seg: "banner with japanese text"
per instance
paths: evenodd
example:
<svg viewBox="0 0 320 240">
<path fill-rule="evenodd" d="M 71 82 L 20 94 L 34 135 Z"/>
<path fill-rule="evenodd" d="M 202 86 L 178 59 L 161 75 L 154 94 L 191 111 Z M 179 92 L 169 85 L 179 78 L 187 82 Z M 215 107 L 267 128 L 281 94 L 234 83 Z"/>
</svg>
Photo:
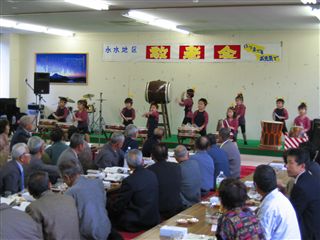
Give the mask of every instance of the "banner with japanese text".
<svg viewBox="0 0 320 240">
<path fill-rule="evenodd" d="M 270 43 L 266 44 L 256 43 L 232 44 L 151 44 L 125 44 L 105 43 L 103 47 L 103 60 L 108 61 L 129 62 L 127 61 L 140 62 L 142 61 L 147 62 L 214 62 L 256 62 L 275 63 L 281 61 L 282 53 L 282 42 L 277 43 Z"/>
</svg>

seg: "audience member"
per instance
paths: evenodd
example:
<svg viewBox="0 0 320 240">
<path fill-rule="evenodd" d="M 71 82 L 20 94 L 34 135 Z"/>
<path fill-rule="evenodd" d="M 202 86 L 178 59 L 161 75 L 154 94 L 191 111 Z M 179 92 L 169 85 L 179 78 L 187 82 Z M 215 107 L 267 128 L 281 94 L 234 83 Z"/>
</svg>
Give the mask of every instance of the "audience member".
<svg viewBox="0 0 320 240">
<path fill-rule="evenodd" d="M 72 197 L 62 194 L 58 194 L 54 193 L 50 190 L 51 186 L 47 172 L 38 171 L 31 174 L 28 181 L 28 189 L 30 193 L 36 200 L 31 203 L 26 209 L 26 212 L 41 226 L 44 239 L 60 240 L 61 239 L 80 239 L 79 220 L 74 199 Z"/>
<path fill-rule="evenodd" d="M 18 143 L 13 146 L 11 153 L 12 160 L 6 163 L 6 165 L 1 170 L 0 189 L 0 193 L 8 195 L 9 194 L 13 194 L 24 190 L 25 186 L 25 175 L 23 166 L 29 164 L 31 157 L 29 153 L 29 149 L 25 143 Z"/>
<path fill-rule="evenodd" d="M 21 117 L 19 121 L 19 125 L 17 129 L 12 137 L 10 145 L 10 149 L 12 149 L 13 145 L 14 145 L 17 143 L 23 143 L 27 144 L 28 139 L 31 137 L 31 136 L 30 132 L 33 130 L 33 126 L 34 118 L 30 116 L 26 115 L 22 117 Z"/>
<path fill-rule="evenodd" d="M 320 183 L 318 179 L 314 176 L 306 169 L 307 165 L 310 160 L 309 153 L 303 150 L 299 149 L 290 149 L 287 153 L 287 162 L 286 166 L 287 168 L 288 176 L 295 178 L 295 182 L 291 193 L 290 200 L 292 204 L 295 209 L 297 215 L 301 233 L 302 239 L 320 239 L 320 220 Z"/>
<path fill-rule="evenodd" d="M 247 190 L 245 185 L 239 180 L 231 178 L 223 180 L 219 188 L 219 196 L 222 206 L 224 209 L 222 216 L 218 220 L 218 224 L 216 234 L 217 239 L 229 240 L 232 239 L 265 239 L 264 237 L 263 230 L 259 222 L 259 219 L 255 215 L 249 208 L 245 207 L 245 203 L 247 199 Z"/>
<path fill-rule="evenodd" d="M 241 163 L 241 159 L 239 150 L 236 144 L 230 138 L 230 130 L 227 128 L 221 128 L 219 132 L 219 136 L 220 140 L 222 143 L 220 147 L 227 154 L 228 158 L 230 174 L 230 177 L 235 178 L 240 178 Z"/>
<path fill-rule="evenodd" d="M 8 137 L 9 135 L 10 129 L 10 125 L 8 121 L 6 120 L 0 120 L 0 168 L 5 165 L 8 160 L 10 151 L 10 146 Z"/>
<path fill-rule="evenodd" d="M 185 146 L 179 144 L 174 151 L 174 155 L 181 168 L 181 192 L 180 194 L 184 208 L 189 207 L 197 203 L 201 200 L 201 175 L 199 166 L 197 162 L 189 159 L 189 153 Z"/>
<path fill-rule="evenodd" d="M 156 128 L 154 131 L 154 134 L 146 140 L 144 144 L 143 143 L 142 152 L 144 157 L 151 157 L 151 154 L 153 146 L 161 142 L 162 139 L 164 135 L 164 129 L 160 128 Z"/>
<path fill-rule="evenodd" d="M 256 168 L 253 179 L 257 191 L 262 197 L 262 201 L 258 210 L 257 214 L 260 220 L 260 222 L 264 231 L 265 238 L 268 240 L 297 239 L 301 239 L 300 234 L 299 227 L 295 211 L 288 198 L 283 195 L 277 188 L 277 181 L 276 174 L 273 168 L 267 165 L 261 165 Z"/>
<path fill-rule="evenodd" d="M 125 140 L 123 145 L 121 149 L 124 151 L 122 152 L 126 152 L 131 149 L 138 149 L 139 147 L 139 145 L 137 139 L 138 133 L 138 129 L 135 125 L 131 124 L 130 124 L 126 127 L 125 132 Z"/>
<path fill-rule="evenodd" d="M 30 151 L 31 157 L 30 163 L 27 169 L 26 170 L 26 175 L 29 176 L 32 172 L 39 171 L 43 171 L 48 173 L 51 183 L 56 183 L 57 179 L 59 178 L 59 174 L 57 166 L 55 166 L 43 163 L 43 162 L 42 158 L 45 152 L 45 143 L 40 137 L 36 136 L 32 136 L 28 141 L 28 147 Z"/>
<path fill-rule="evenodd" d="M 190 157 L 190 159 L 196 161 L 198 164 L 200 170 L 201 176 L 201 192 L 202 196 L 206 195 L 209 191 L 213 190 L 214 186 L 214 164 L 212 159 L 208 153 L 207 152 L 209 146 L 209 142 L 207 138 L 204 136 L 200 136 L 202 137 L 197 138 L 195 142 L 196 153 Z"/>
<path fill-rule="evenodd" d="M 103 168 L 116 166 L 123 167 L 124 165 L 124 153 L 121 149 L 123 145 L 125 139 L 123 134 L 121 133 L 117 133 L 117 132 L 112 134 L 111 138 L 109 143 L 105 144 L 96 157 L 95 162 L 96 166 L 99 168 Z"/>
<path fill-rule="evenodd" d="M 129 232 L 137 232 L 151 228 L 159 223 L 160 219 L 159 212 L 159 189 L 157 177 L 152 171 L 143 167 L 142 152 L 136 149 L 132 149 L 126 155 L 126 160 L 133 173 L 122 181 L 121 188 L 114 203 L 109 203 L 109 213 L 116 227 Z"/>
<path fill-rule="evenodd" d="M 59 169 L 62 177 L 64 181 L 69 187 L 65 194 L 70 196 L 74 198 L 77 207 L 80 224 L 80 231 L 82 239 L 107 239 L 111 229 L 111 225 L 106 208 L 106 194 L 101 180 L 97 179 L 88 179 L 80 175 L 81 171 L 78 165 L 71 161 L 62 161 L 59 165 Z"/>
<path fill-rule="evenodd" d="M 45 150 L 45 151 L 48 155 L 51 161 L 50 163 L 53 165 L 57 165 L 57 162 L 59 158 L 63 151 L 67 149 L 68 147 L 63 140 L 63 136 L 64 134 L 61 128 L 57 127 L 53 129 L 50 134 L 50 140 L 52 141 L 52 145 Z"/>
</svg>

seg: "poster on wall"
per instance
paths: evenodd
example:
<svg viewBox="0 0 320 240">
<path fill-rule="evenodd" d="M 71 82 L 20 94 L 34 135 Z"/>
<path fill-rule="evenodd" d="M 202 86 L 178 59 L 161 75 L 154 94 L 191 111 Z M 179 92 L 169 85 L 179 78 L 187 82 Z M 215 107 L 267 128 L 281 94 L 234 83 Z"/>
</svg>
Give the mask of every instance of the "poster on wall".
<svg viewBox="0 0 320 240">
<path fill-rule="evenodd" d="M 281 42 L 275 43 L 269 43 L 265 44 L 261 43 L 254 43 L 249 42 L 241 44 L 202 44 L 204 43 L 196 44 L 149 44 L 132 44 L 134 43 L 127 44 L 105 43 L 103 46 L 103 61 L 119 61 L 128 62 L 132 61 L 139 62 L 143 61 L 148 62 L 210 62 L 214 63 L 223 62 L 251 62 L 276 63 L 281 61 L 282 53 L 282 46 Z"/>
<path fill-rule="evenodd" d="M 36 53 L 36 67 L 35 72 L 50 72 L 50 83 L 63 84 L 87 84 L 87 53 Z"/>
</svg>

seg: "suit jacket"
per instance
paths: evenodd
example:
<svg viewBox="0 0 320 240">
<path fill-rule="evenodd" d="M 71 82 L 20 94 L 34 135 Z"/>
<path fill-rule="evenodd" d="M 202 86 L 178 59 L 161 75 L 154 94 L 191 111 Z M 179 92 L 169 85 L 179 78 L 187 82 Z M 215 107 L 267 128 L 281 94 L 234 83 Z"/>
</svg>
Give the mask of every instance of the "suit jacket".
<svg viewBox="0 0 320 240">
<path fill-rule="evenodd" d="M 152 171 L 156 174 L 159 184 L 159 209 L 161 217 L 166 219 L 171 217 L 176 214 L 182 210 L 182 201 L 180 196 L 181 188 L 181 169 L 178 163 L 164 161 L 160 161 L 162 162 L 157 162 L 149 167 L 148 169 Z"/>
<path fill-rule="evenodd" d="M 298 177 L 297 181 L 294 185 L 292 190 L 290 199 L 292 204 L 295 209 L 300 227 L 300 231 L 303 239 L 316 239 L 320 239 L 320 183 L 318 178 L 314 177 L 308 170 Z"/>
<path fill-rule="evenodd" d="M 0 207 L 0 217 L 1 221 L 0 234 L 0 239 L 4 240 L 29 239 L 27 240 L 39 239 L 43 239 L 41 230 L 40 225 L 37 224 L 29 215 L 24 212 L 14 209 L 6 204 L 1 202 Z"/>
<path fill-rule="evenodd" d="M 29 132 L 28 132 L 23 128 L 20 126 L 19 126 L 12 137 L 10 146 L 10 150 L 12 150 L 13 145 L 15 145 L 17 143 L 26 143 L 27 145 L 28 140 L 31 136 Z"/>
<path fill-rule="evenodd" d="M 115 224 L 120 228 L 126 231 L 135 232 L 151 228 L 159 223 L 160 219 L 159 212 L 159 196 L 158 181 L 156 175 L 151 171 L 142 167 L 137 167 L 131 175 L 123 180 L 120 190 L 114 203 L 110 204 L 110 212 Z"/>
<path fill-rule="evenodd" d="M 1 186 L 0 190 L 0 194 L 2 194 L 6 191 L 10 191 L 13 194 L 21 191 L 22 190 L 21 186 L 22 182 L 21 173 L 18 164 L 15 160 L 11 160 L 1 169 L 0 178 L 0 186 Z"/>
<path fill-rule="evenodd" d="M 235 143 L 230 140 L 227 140 L 222 146 L 221 144 L 221 149 L 225 151 L 228 157 L 230 173 L 230 177 L 235 178 L 240 178 L 241 159 L 239 150 Z"/>
<path fill-rule="evenodd" d="M 80 239 L 79 222 L 77 211 L 74 199 L 70 196 L 54 193 L 50 191 L 47 191 L 42 194 L 40 198 L 33 202 L 26 208 L 26 212 L 38 223 L 41 224 L 44 239 L 60 240 L 65 239 Z"/>
<path fill-rule="evenodd" d="M 308 170 L 310 171 L 312 175 L 318 179 L 319 182 L 320 180 L 320 167 L 319 163 L 315 162 L 316 161 L 311 161 L 308 166 Z"/>
<path fill-rule="evenodd" d="M 103 184 L 102 184 L 101 180 L 95 179 L 87 179 L 84 177 L 80 176 L 72 187 L 67 190 L 65 194 L 73 197 L 76 203 L 79 218 L 80 222 L 80 231 L 82 239 L 107 239 L 111 229 L 111 225 L 106 208 L 106 196 Z"/>
<path fill-rule="evenodd" d="M 103 168 L 117 166 L 123 167 L 124 163 L 124 154 L 122 150 L 121 149 L 116 151 L 113 150 L 110 144 L 110 143 L 106 144 L 105 144 L 98 154 L 95 159 L 95 163 L 98 168 Z"/>
<path fill-rule="evenodd" d="M 51 164 L 54 165 L 56 165 L 59 158 L 63 151 L 67 149 L 69 147 L 64 142 L 60 141 L 54 143 L 44 151 L 47 153 L 51 160 Z"/>
<path fill-rule="evenodd" d="M 80 168 L 82 173 L 83 171 L 83 169 L 77 154 L 72 150 L 73 149 L 69 147 L 64 151 L 62 152 L 58 160 L 57 165 L 58 167 L 60 163 L 64 161 L 72 161 L 78 165 Z"/>
<path fill-rule="evenodd" d="M 139 148 L 139 144 L 137 140 L 135 139 L 130 138 L 132 137 L 126 137 L 124 143 L 122 147 L 122 151 L 125 152 L 127 151 L 130 146 L 130 149 L 137 149 Z"/>
<path fill-rule="evenodd" d="M 142 153 L 144 157 L 151 157 L 151 154 L 153 146 L 159 143 L 160 141 L 154 137 L 149 137 L 145 142 L 143 145 L 142 149 Z"/>
</svg>

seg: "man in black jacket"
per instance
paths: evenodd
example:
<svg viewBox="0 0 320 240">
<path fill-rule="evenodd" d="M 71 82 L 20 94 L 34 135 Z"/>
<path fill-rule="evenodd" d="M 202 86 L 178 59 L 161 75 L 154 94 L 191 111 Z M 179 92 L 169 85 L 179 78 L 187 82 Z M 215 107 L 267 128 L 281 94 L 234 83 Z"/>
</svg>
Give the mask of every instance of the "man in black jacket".
<svg viewBox="0 0 320 240">
<path fill-rule="evenodd" d="M 126 127 L 125 132 L 125 140 L 121 149 L 125 154 L 128 150 L 133 149 L 138 149 L 139 147 L 138 140 L 137 142 L 138 129 L 135 125 L 131 124 L 130 124 Z"/>
<path fill-rule="evenodd" d="M 148 229 L 158 224 L 160 220 L 158 202 L 159 198 L 158 193 L 158 182 L 157 178 L 153 172 L 143 167 L 142 152 L 136 149 L 134 149 L 129 151 L 126 157 L 127 164 L 133 172 L 130 176 L 123 180 L 120 190 L 114 202 L 109 201 L 108 206 L 109 216 L 116 228 L 131 232 L 135 232 Z"/>
<path fill-rule="evenodd" d="M 11 150 L 13 146 L 14 145 L 18 143 L 27 143 L 28 140 L 31 136 L 30 132 L 33 130 L 33 124 L 34 118 L 33 118 L 30 116 L 25 115 L 19 119 L 19 126 L 12 137 L 10 147 Z"/>
<path fill-rule="evenodd" d="M 163 219 L 167 219 L 173 216 L 182 210 L 182 201 L 180 196 L 181 188 L 181 180 L 182 182 L 181 169 L 178 163 L 171 162 L 167 162 L 168 156 L 168 150 L 167 146 L 163 143 L 159 143 L 153 147 L 152 152 L 152 158 L 156 163 L 150 166 L 149 169 L 155 173 L 158 179 L 159 185 L 159 206 L 160 214 Z"/>
<path fill-rule="evenodd" d="M 320 239 L 320 220 L 320 183 L 316 177 L 312 175 L 312 173 L 305 168 L 310 160 L 309 153 L 301 149 L 290 149 L 287 154 L 287 171 L 289 176 L 295 178 L 295 183 L 292 190 L 290 199 L 294 208 L 296 212 L 300 228 L 300 231 L 303 239 Z"/>
<path fill-rule="evenodd" d="M 152 137 L 148 138 L 143 145 L 142 150 L 143 156 L 146 157 L 151 157 L 151 154 L 153 146 L 161 142 L 162 139 L 164 135 L 164 130 L 161 128 L 156 128 Z"/>
</svg>

